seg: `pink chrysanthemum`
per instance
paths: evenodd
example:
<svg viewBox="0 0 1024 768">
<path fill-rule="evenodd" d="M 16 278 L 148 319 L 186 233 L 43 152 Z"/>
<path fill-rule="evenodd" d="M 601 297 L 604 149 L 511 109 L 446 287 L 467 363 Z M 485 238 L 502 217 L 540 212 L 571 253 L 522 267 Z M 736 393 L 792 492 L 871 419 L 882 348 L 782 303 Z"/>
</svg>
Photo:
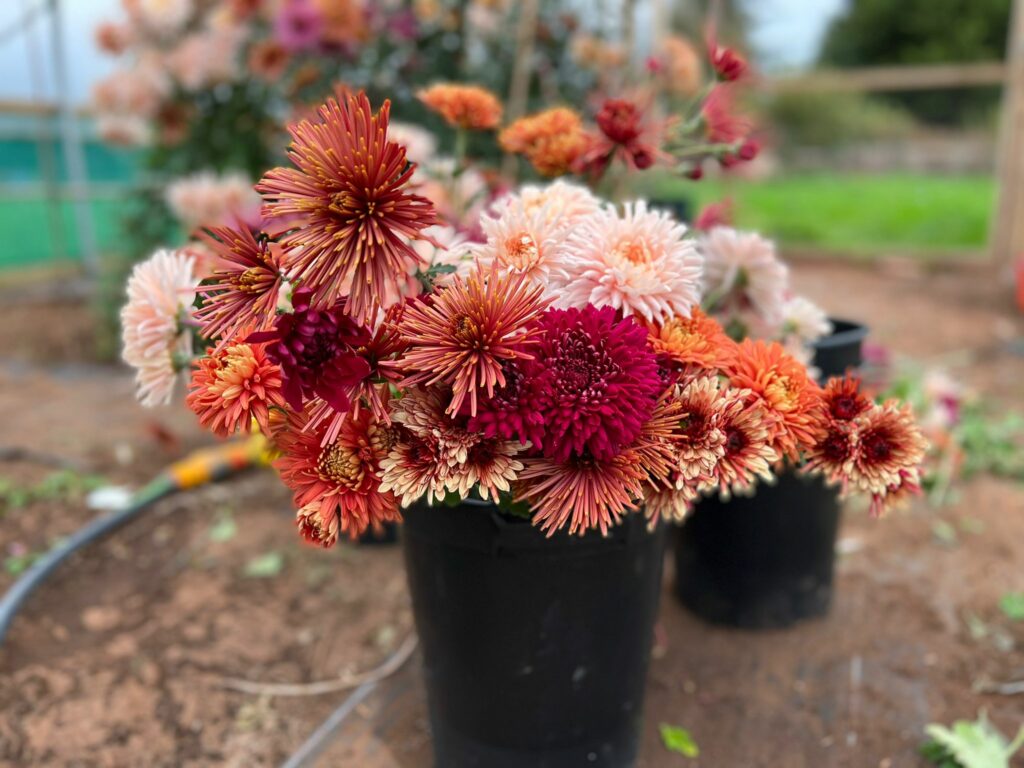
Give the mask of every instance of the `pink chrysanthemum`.
<svg viewBox="0 0 1024 768">
<path fill-rule="evenodd" d="M 273 324 L 278 297 L 282 283 L 281 264 L 282 248 L 262 234 L 255 236 L 247 227 L 238 229 L 214 228 L 200 234 L 200 238 L 220 261 L 213 271 L 212 280 L 198 289 L 204 300 L 203 306 L 196 312 L 196 319 L 201 323 L 203 335 L 209 339 L 234 337 L 244 327 L 266 328 Z"/>
<path fill-rule="evenodd" d="M 762 328 L 778 329 L 781 325 L 788 286 L 788 269 L 778 258 L 773 243 L 755 233 L 742 232 L 726 227 L 716 227 L 699 240 L 699 248 L 704 257 L 704 294 L 709 304 L 708 311 L 721 318 L 722 323 L 733 336 L 739 338 L 755 334 Z"/>
<path fill-rule="evenodd" d="M 626 203 L 623 216 L 610 207 L 581 221 L 567 241 L 565 264 L 566 278 L 557 291 L 559 306 L 582 307 L 588 303 L 599 307 L 610 306 L 626 315 L 638 315 L 650 322 L 660 323 L 674 316 L 689 317 L 692 307 L 699 305 L 702 258 L 693 242 L 685 238 L 686 228 L 672 219 L 667 213 L 648 210 L 644 202 Z"/>
<path fill-rule="evenodd" d="M 303 121 L 289 129 L 294 139 L 289 154 L 296 168 L 279 168 L 268 172 L 256 187 L 264 196 L 268 216 L 299 214 L 306 223 L 284 236 L 284 244 L 293 247 L 287 263 L 291 277 L 313 290 L 317 299 L 332 305 L 349 284 L 351 293 L 345 311 L 365 323 L 387 296 L 398 293 L 397 283 L 406 275 L 408 263 L 420 260 L 406 240 L 438 221 L 431 201 L 405 191 L 415 167 L 407 162 L 404 148 L 387 138 L 390 104 L 386 100 L 378 113 L 374 115 L 365 93 L 343 95 L 341 103 L 332 98 L 319 109 L 320 122 Z"/>
<path fill-rule="evenodd" d="M 587 187 L 562 180 L 558 180 L 542 185 L 523 185 L 516 194 L 505 199 L 505 204 L 512 200 L 516 200 L 526 214 L 532 214 L 539 211 L 543 212 L 545 222 L 553 224 L 558 231 L 568 233 L 585 218 L 601 210 L 601 201 Z M 503 202 L 499 201 L 496 208 Z"/>
<path fill-rule="evenodd" d="M 477 414 L 479 390 L 484 389 L 489 397 L 505 383 L 502 362 L 529 357 L 539 331 L 532 325 L 546 304 L 541 300 L 541 287 L 530 284 L 524 274 L 500 274 L 494 265 L 488 271 L 478 268 L 464 281 L 457 277 L 452 284 L 425 299 L 406 306 L 399 328 L 401 335 L 410 345 L 399 364 L 406 375 L 403 385 L 446 383 L 452 387 L 453 395 L 448 411 L 456 414 L 468 399 L 471 416 Z"/>
<path fill-rule="evenodd" d="M 128 301 L 121 311 L 123 360 L 136 370 L 137 397 L 144 406 L 164 404 L 170 401 L 178 371 L 188 366 L 192 351 L 192 335 L 188 325 L 199 279 L 194 274 L 194 259 L 180 251 L 159 250 L 147 260 L 135 266 L 127 285 Z"/>
<path fill-rule="evenodd" d="M 881 517 L 891 510 L 906 505 L 912 498 L 921 494 L 921 477 L 920 468 L 901 470 L 898 481 L 886 487 L 884 491 L 873 493 L 871 499 L 870 512 L 873 517 Z"/>
<path fill-rule="evenodd" d="M 274 330 L 252 333 L 246 340 L 252 343 L 267 343 L 268 356 L 280 366 L 284 382 L 283 393 L 288 404 L 296 411 L 302 411 L 305 403 L 318 397 L 339 413 L 345 413 L 350 407 L 352 394 L 370 373 L 370 366 L 357 350 L 371 339 L 368 332 L 347 316 L 341 302 L 329 310 L 317 309 L 311 303 L 311 291 L 300 287 L 292 295 L 293 312 L 280 315 Z"/>
<path fill-rule="evenodd" d="M 644 497 L 644 512 L 648 520 L 652 525 L 663 519 L 677 523 L 683 521 L 691 510 L 694 502 L 700 496 L 691 486 L 685 485 L 678 489 L 673 483 L 666 485 L 660 485 L 646 490 Z"/>
<path fill-rule="evenodd" d="M 705 490 L 716 488 L 726 498 L 735 493 L 748 493 L 753 489 L 759 479 L 769 481 L 773 478 L 771 467 L 780 457 L 772 445 L 771 429 L 773 419 L 747 390 L 728 390 L 729 399 L 722 412 L 721 429 L 725 436 L 724 451 L 716 465 L 714 482 L 704 485 Z"/>
<path fill-rule="evenodd" d="M 254 419 L 264 433 L 269 432 L 269 411 L 271 407 L 285 408 L 280 370 L 268 357 L 262 345 L 254 345 L 235 341 L 218 350 L 211 348 L 208 356 L 195 362 L 187 402 L 190 409 L 197 414 L 202 425 L 221 437 L 227 437 L 239 430 L 249 432 Z"/>
<path fill-rule="evenodd" d="M 548 310 L 537 324 L 542 334 L 539 344 L 532 351 L 535 359 L 522 361 L 521 370 L 536 392 L 534 407 L 543 419 L 544 436 L 537 446 L 558 463 L 565 462 L 572 453 L 578 456 L 590 455 L 601 461 L 608 461 L 637 438 L 653 411 L 662 386 L 655 357 L 647 345 L 645 329 L 630 318 L 617 318 L 614 309 L 589 306 L 583 309 Z M 498 413 L 489 403 L 484 409 Z"/>
<path fill-rule="evenodd" d="M 332 546 L 342 532 L 355 539 L 370 526 L 400 519 L 397 501 L 393 495 L 380 488 L 380 463 L 389 452 L 394 437 L 391 430 L 378 422 L 365 410 L 358 410 L 344 421 L 336 440 L 323 445 L 323 428 L 310 427 L 306 413 L 292 414 L 284 427 L 276 431 L 276 445 L 281 455 L 274 463 L 285 485 L 293 491 L 299 529 L 305 539 L 326 547 Z"/>
<path fill-rule="evenodd" d="M 648 476 L 638 457 L 630 450 L 606 460 L 575 456 L 559 461 L 541 457 L 525 460 L 525 468 L 519 477 L 519 494 L 529 502 L 534 512 L 533 522 L 549 535 L 567 527 L 570 534 L 583 534 L 590 530 L 600 530 L 603 535 L 621 520 L 623 514 L 637 508 L 637 501 L 643 494 L 643 484 Z"/>
</svg>

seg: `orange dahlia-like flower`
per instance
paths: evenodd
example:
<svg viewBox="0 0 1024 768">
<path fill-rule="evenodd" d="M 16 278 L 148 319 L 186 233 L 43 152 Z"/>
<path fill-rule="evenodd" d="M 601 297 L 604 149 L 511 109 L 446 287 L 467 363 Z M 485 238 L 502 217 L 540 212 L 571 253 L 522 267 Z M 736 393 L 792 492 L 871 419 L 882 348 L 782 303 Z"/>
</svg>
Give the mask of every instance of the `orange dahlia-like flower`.
<svg viewBox="0 0 1024 768">
<path fill-rule="evenodd" d="M 406 306 L 399 328 L 401 335 L 411 345 L 397 365 L 407 374 L 402 386 L 443 383 L 452 386 L 453 396 L 447 412 L 456 414 L 468 397 L 471 415 L 477 415 L 478 390 L 485 389 L 489 398 L 494 396 L 495 388 L 506 385 L 501 363 L 516 359 L 532 359 L 529 350 L 539 332 L 532 324 L 547 304 L 541 298 L 545 286 L 532 284 L 525 274 L 499 273 L 496 264 L 488 270 L 477 267 L 464 282 L 458 275 L 451 284 L 425 300 L 415 301 Z"/>
<path fill-rule="evenodd" d="M 195 362 L 186 403 L 199 418 L 200 423 L 222 438 L 239 431 L 249 432 L 254 419 L 264 433 L 269 433 L 269 412 L 271 407 L 286 408 L 286 403 L 282 391 L 282 380 L 280 368 L 268 358 L 263 345 L 235 341 L 218 350 L 208 349 L 209 356 Z M 242 339 L 248 333 L 243 330 Z"/>
<path fill-rule="evenodd" d="M 430 200 L 405 191 L 416 166 L 407 162 L 405 148 L 387 138 L 391 102 L 386 101 L 375 115 L 364 92 L 341 95 L 341 101 L 332 98 L 319 108 L 319 121 L 304 120 L 289 128 L 293 141 L 288 155 L 296 167 L 271 169 L 255 187 L 264 197 L 267 216 L 294 216 L 304 220 L 302 225 L 284 235 L 282 241 L 289 249 L 286 265 L 289 276 L 313 291 L 317 303 L 329 306 L 349 292 L 345 311 L 366 324 L 387 296 L 400 295 L 399 283 L 406 280 L 411 267 L 423 262 L 408 241 L 415 240 L 423 229 L 438 222 Z"/>
<path fill-rule="evenodd" d="M 418 92 L 417 96 L 426 107 L 441 116 L 450 126 L 474 130 L 489 130 L 495 128 L 500 123 L 502 115 L 502 105 L 498 98 L 488 90 L 479 86 L 454 83 L 438 83 Z"/>
<path fill-rule="evenodd" d="M 633 451 L 627 450 L 607 460 L 599 460 L 592 457 L 571 456 L 562 462 L 541 457 L 524 459 L 525 469 L 520 473 L 517 493 L 529 502 L 534 513 L 533 522 L 549 535 L 567 527 L 570 534 L 583 534 L 592 529 L 600 530 L 603 535 L 621 520 L 623 514 L 637 508 L 637 501 L 643 496 L 643 485 L 648 475 L 642 465 L 640 457 Z"/>
<path fill-rule="evenodd" d="M 736 354 L 727 371 L 734 387 L 748 389 L 761 404 L 772 422 L 772 443 L 781 455 L 796 459 L 801 448 L 805 450 L 815 445 L 823 430 L 821 423 L 821 389 L 808 375 L 805 366 L 786 352 L 780 344 L 746 339 L 736 349 Z"/>
<path fill-rule="evenodd" d="M 303 538 L 329 548 L 342 532 L 355 539 L 370 526 L 401 519 L 395 496 L 380 488 L 380 463 L 390 450 L 394 437 L 392 430 L 374 419 L 368 411 L 360 410 L 346 418 L 335 440 L 322 445 L 324 427 L 309 428 L 307 413 L 291 414 L 286 428 L 277 431 L 277 447 L 282 455 L 273 462 L 286 486 L 293 491 L 293 502 L 297 510 L 297 523 Z"/>
<path fill-rule="evenodd" d="M 671 361 L 676 368 L 715 370 L 727 368 L 735 353 L 735 343 L 728 337 L 717 320 L 708 316 L 698 307 L 694 307 L 689 318 L 673 316 L 660 325 L 650 326 L 650 340 L 653 350 L 659 355 Z"/>
<path fill-rule="evenodd" d="M 569 173 L 589 146 L 589 141 L 578 113 L 566 107 L 557 107 L 515 120 L 499 134 L 499 142 L 506 152 L 523 154 L 540 174 L 549 178 Z"/>
<path fill-rule="evenodd" d="M 273 326 L 278 295 L 282 284 L 282 247 L 263 234 L 255 235 L 246 227 L 236 228 L 212 228 L 198 233 L 200 240 L 210 248 L 217 260 L 211 280 L 196 290 L 204 297 L 203 305 L 196 312 L 196 318 L 201 324 L 203 336 L 210 339 L 234 337 L 244 327 L 261 330 Z"/>
<path fill-rule="evenodd" d="M 713 481 L 702 486 L 706 491 L 716 487 L 725 499 L 735 493 L 749 493 L 760 479 L 770 481 L 773 477 L 771 467 L 780 457 L 772 443 L 773 418 L 766 410 L 759 399 L 747 390 L 728 390 L 729 399 L 722 412 L 720 427 L 725 437 L 724 452 L 716 464 Z"/>
</svg>

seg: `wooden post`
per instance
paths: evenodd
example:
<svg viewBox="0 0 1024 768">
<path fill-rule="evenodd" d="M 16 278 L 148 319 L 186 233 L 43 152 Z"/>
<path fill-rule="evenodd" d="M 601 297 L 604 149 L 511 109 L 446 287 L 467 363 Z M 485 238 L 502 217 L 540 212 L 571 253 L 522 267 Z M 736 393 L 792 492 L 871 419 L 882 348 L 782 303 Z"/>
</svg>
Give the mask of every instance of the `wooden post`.
<svg viewBox="0 0 1024 768">
<path fill-rule="evenodd" d="M 999 185 L 997 205 L 990 243 L 993 261 L 1000 275 L 1010 276 L 1015 260 L 1024 254 L 1024 0 L 1014 0 L 1007 46 L 1007 79 L 1004 88 L 1001 127 L 997 164 Z"/>
</svg>

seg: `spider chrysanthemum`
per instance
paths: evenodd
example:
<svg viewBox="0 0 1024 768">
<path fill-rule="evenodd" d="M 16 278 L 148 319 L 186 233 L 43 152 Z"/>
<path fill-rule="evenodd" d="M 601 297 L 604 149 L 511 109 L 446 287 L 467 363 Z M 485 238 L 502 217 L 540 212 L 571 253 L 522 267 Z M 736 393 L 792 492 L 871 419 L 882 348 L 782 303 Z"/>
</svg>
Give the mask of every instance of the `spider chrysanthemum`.
<svg viewBox="0 0 1024 768">
<path fill-rule="evenodd" d="M 490 397 L 506 382 L 502 366 L 506 361 L 529 357 L 539 332 L 533 323 L 546 306 L 541 297 L 542 288 L 529 282 L 524 274 L 500 274 L 494 266 L 489 270 L 475 269 L 465 281 L 458 277 L 447 287 L 425 300 L 413 302 L 405 308 L 398 330 L 410 346 L 400 362 L 407 376 L 403 383 L 407 386 L 422 384 L 429 386 L 441 383 L 451 386 L 453 395 L 447 412 L 458 413 L 464 402 L 468 402 L 471 416 L 476 414 L 481 389 Z"/>
<path fill-rule="evenodd" d="M 387 100 L 375 115 L 365 94 L 343 94 L 340 101 L 331 98 L 319 109 L 319 121 L 304 120 L 290 128 L 293 141 L 288 154 L 296 168 L 277 168 L 267 173 L 256 188 L 264 196 L 266 213 L 271 216 L 299 216 L 304 224 L 286 234 L 282 242 L 290 248 L 286 266 L 290 277 L 313 290 L 318 301 L 329 305 L 350 291 L 346 311 L 364 323 L 388 295 L 398 294 L 398 282 L 406 277 L 409 265 L 422 262 L 407 240 L 416 238 L 421 230 L 438 222 L 432 202 L 406 190 L 416 167 L 407 162 L 405 148 L 387 137 L 390 104 Z"/>
</svg>

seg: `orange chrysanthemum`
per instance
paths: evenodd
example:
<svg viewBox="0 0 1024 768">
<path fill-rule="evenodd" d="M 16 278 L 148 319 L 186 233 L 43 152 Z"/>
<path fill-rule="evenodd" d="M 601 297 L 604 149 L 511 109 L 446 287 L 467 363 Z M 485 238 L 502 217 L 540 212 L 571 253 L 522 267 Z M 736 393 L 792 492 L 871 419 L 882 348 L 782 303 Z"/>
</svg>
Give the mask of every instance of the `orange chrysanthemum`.
<svg viewBox="0 0 1024 768">
<path fill-rule="evenodd" d="M 395 435 L 391 429 L 375 420 L 367 410 L 360 410 L 345 419 L 335 440 L 323 445 L 323 427 L 309 427 L 307 414 L 292 414 L 285 428 L 276 431 L 277 447 L 282 455 L 273 462 L 286 486 L 292 490 L 300 533 L 307 540 L 330 548 L 342 532 L 355 539 L 370 527 L 401 519 L 395 495 L 380 489 L 380 463 L 390 450 Z"/>
<path fill-rule="evenodd" d="M 689 318 L 674 316 L 659 326 L 651 326 L 650 339 L 653 350 L 658 354 L 670 360 L 677 366 L 686 369 L 693 368 L 715 370 L 726 368 L 733 359 L 736 345 L 725 333 L 718 321 L 706 315 L 701 309 L 694 307 Z"/>
<path fill-rule="evenodd" d="M 421 102 L 431 110 L 438 114 L 451 126 L 461 128 L 475 130 L 489 130 L 495 128 L 501 122 L 502 106 L 498 98 L 488 90 L 478 86 L 453 83 L 437 83 L 425 89 L 420 90 L 417 95 Z"/>
<path fill-rule="evenodd" d="M 727 371 L 734 387 L 748 389 L 761 404 L 772 421 L 771 429 L 772 443 L 781 455 L 795 459 L 801 451 L 813 447 L 822 435 L 821 412 L 822 404 L 820 387 L 808 375 L 805 366 L 786 352 L 780 344 L 746 339 L 736 349 L 736 354 Z"/>
<path fill-rule="evenodd" d="M 648 476 L 639 457 L 634 451 L 627 450 L 612 458 L 603 461 L 588 457 L 570 456 L 566 461 L 561 462 L 541 457 L 524 460 L 525 468 L 519 477 L 520 482 L 517 493 L 529 502 L 534 513 L 533 522 L 550 536 L 560 529 L 567 528 L 570 534 L 583 534 L 590 530 L 600 530 L 603 535 L 621 520 L 624 513 L 637 508 L 637 501 L 643 496 L 643 484 Z"/>
<path fill-rule="evenodd" d="M 190 409 L 199 417 L 200 423 L 222 438 L 239 431 L 249 432 L 254 419 L 264 433 L 268 433 L 270 428 L 270 408 L 286 408 L 282 387 L 282 379 L 279 367 L 268 358 L 263 345 L 255 345 L 236 341 L 218 350 L 208 349 L 209 356 L 198 360 L 194 365 L 189 392 L 186 401 Z M 242 338 L 249 334 L 243 330 Z"/>
<path fill-rule="evenodd" d="M 506 152 L 523 154 L 540 174 L 548 178 L 570 173 L 590 144 L 578 113 L 566 107 L 556 107 L 536 114 L 520 118 L 512 123 L 500 133 L 499 142 Z"/>
<path fill-rule="evenodd" d="M 302 218 L 302 225 L 287 233 L 281 241 L 290 248 L 285 265 L 290 276 L 312 291 L 318 303 L 328 307 L 348 293 L 345 311 L 366 325 L 388 296 L 400 295 L 398 283 L 406 281 L 411 267 L 423 261 L 410 244 L 424 228 L 437 223 L 435 208 L 430 200 L 405 191 L 416 166 L 407 161 L 405 148 L 387 137 L 391 103 L 386 101 L 375 115 L 365 94 L 341 94 L 341 101 L 332 98 L 319 108 L 319 120 L 303 120 L 289 129 L 293 140 L 288 155 L 297 168 L 279 168 L 269 171 L 255 188 L 264 196 L 266 215 Z"/>
<path fill-rule="evenodd" d="M 478 266 L 465 281 L 456 276 L 452 284 L 425 300 L 415 301 L 406 307 L 399 328 L 401 335 L 411 345 L 398 364 L 407 375 L 402 386 L 446 384 L 452 386 L 453 396 L 447 412 L 456 414 L 468 397 L 471 416 L 477 414 L 478 390 L 485 389 L 489 398 L 506 383 L 501 363 L 517 359 L 533 359 L 528 351 L 539 331 L 532 324 L 547 304 L 540 298 L 545 287 L 531 283 L 525 274 L 499 273 L 496 265 L 486 272 Z"/>
</svg>

